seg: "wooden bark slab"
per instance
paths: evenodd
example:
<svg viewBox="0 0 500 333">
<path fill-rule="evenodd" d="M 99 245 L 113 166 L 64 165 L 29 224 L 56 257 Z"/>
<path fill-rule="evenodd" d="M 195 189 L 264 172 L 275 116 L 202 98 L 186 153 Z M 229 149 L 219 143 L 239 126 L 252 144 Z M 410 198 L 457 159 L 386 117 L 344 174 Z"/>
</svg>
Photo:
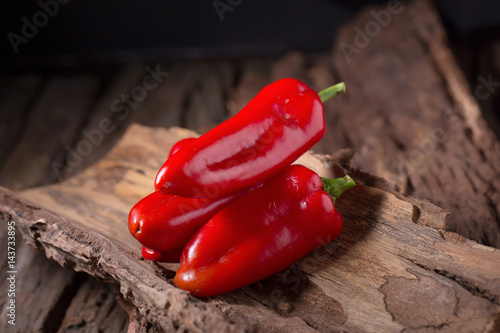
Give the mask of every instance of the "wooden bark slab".
<svg viewBox="0 0 500 333">
<path fill-rule="evenodd" d="M 86 274 L 63 268 L 56 262 L 45 257 L 44 253 L 25 243 L 21 233 L 17 231 L 15 245 L 8 244 L 8 234 L 7 223 L 0 223 L 0 248 L 7 249 L 9 245 L 15 249 L 15 289 L 10 285 L 11 271 L 4 270 L 0 272 L 0 288 L 7 292 L 0 294 L 0 331 L 8 333 L 43 332 L 72 332 L 76 333 L 91 332 L 126 332 L 129 325 L 130 318 L 120 305 L 126 306 L 125 302 L 117 302 L 116 298 L 121 299 L 117 290 L 110 285 L 100 282 Z M 7 323 L 13 318 L 7 315 L 11 312 L 7 309 L 12 299 L 16 301 L 15 306 L 15 326 Z M 2 257 L 0 261 L 0 267 L 9 267 L 8 254 Z M 151 325 L 143 325 L 147 329 L 133 331 L 137 333 L 150 331 Z M 15 290 L 15 298 L 11 293 L 8 289 Z"/>
<path fill-rule="evenodd" d="M 0 296 L 0 331 L 12 333 L 51 331 L 55 332 L 58 328 L 71 297 L 71 289 L 79 284 L 82 276 L 73 271 L 62 268 L 55 262 L 47 259 L 43 253 L 24 243 L 21 232 L 16 232 L 15 251 L 16 273 L 12 274 L 12 269 L 8 270 L 7 241 L 7 223 L 2 221 L 2 225 L 0 229 L 1 242 L 3 257 L 1 261 L 0 286 L 4 292 Z M 10 313 L 9 305 L 11 300 L 15 300 L 15 318 L 6 316 Z M 15 326 L 6 322 L 15 319 Z M 14 274 L 15 281 L 6 279 L 11 278 Z M 11 282 L 16 283 L 11 286 Z"/>
<path fill-rule="evenodd" d="M 77 333 L 84 332 L 105 332 L 116 333 L 125 332 L 129 324 L 129 317 L 127 314 L 115 299 L 115 292 L 107 285 L 103 284 L 92 278 L 88 278 L 79 289 L 66 310 L 60 326 L 57 332 Z"/>
<path fill-rule="evenodd" d="M 365 9 L 353 20 L 341 28 L 334 44 L 332 59 L 336 80 L 346 82 L 347 94 L 342 101 L 335 100 L 325 105 L 328 122 L 332 126 L 322 143 L 326 150 L 349 146 L 357 151 L 356 164 L 368 171 L 397 183 L 406 194 L 429 200 L 450 212 L 448 223 L 450 230 L 487 245 L 500 248 L 500 143 L 484 119 L 475 99 L 492 98 L 493 94 L 484 95 L 494 89 L 484 84 L 488 77 L 479 77 L 476 86 L 469 87 L 448 46 L 446 34 L 436 10 L 430 1 L 392 2 L 388 5 Z M 385 15 L 385 23 L 380 23 L 380 15 Z"/>
<path fill-rule="evenodd" d="M 89 169 L 59 184 L 32 189 L 17 194 L 2 188 L 0 195 L 0 211 L 4 217 L 14 219 L 28 243 L 44 251 L 46 256 L 73 270 L 86 272 L 100 279 L 118 284 L 124 299 L 130 301 L 149 322 L 165 331 L 220 332 L 254 331 L 263 332 L 327 332 L 343 330 L 350 332 L 384 332 L 417 331 L 478 332 L 499 330 L 500 318 L 500 253 L 495 249 L 481 245 L 445 230 L 446 212 L 433 204 L 400 194 L 390 183 L 350 166 L 353 151 L 345 150 L 328 157 L 307 155 L 300 161 L 325 176 L 340 176 L 346 171 L 356 179 L 358 186 L 343 195 L 337 205 L 345 220 L 345 227 L 339 239 L 316 250 L 283 272 L 255 284 L 221 296 L 198 300 L 172 285 L 175 265 L 163 267 L 141 260 L 139 244 L 127 233 L 127 214 L 133 204 L 152 190 L 155 173 L 162 164 L 171 145 L 178 140 L 196 134 L 180 128 L 156 129 L 133 125 L 107 156 Z M 318 247 L 331 240 L 318 240 Z"/>
</svg>

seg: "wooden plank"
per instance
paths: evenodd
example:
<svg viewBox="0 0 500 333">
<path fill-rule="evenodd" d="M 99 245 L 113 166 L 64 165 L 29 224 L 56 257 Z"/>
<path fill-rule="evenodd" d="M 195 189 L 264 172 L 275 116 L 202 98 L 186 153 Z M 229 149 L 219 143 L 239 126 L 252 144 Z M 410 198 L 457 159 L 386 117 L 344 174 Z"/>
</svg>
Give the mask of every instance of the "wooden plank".
<svg viewBox="0 0 500 333">
<path fill-rule="evenodd" d="M 112 332 L 128 332 L 129 318 L 127 314 L 116 301 L 116 291 L 112 286 L 101 283 L 90 277 L 75 273 L 73 270 L 63 268 L 53 261 L 46 258 L 44 254 L 25 243 L 21 233 L 17 232 L 15 247 L 15 268 L 11 270 L 4 269 L 0 274 L 0 287 L 7 292 L 0 294 L 0 302 L 2 309 L 0 324 L 3 332 L 95 332 L 99 331 Z M 0 245 L 3 249 L 7 249 L 7 221 L 2 221 L 0 236 Z M 8 312 L 7 308 L 12 298 L 15 302 L 15 326 L 7 322 L 13 319 L 7 316 Z M 1 267 L 8 268 L 7 255 L 1 259 Z M 8 280 L 13 274 L 16 280 Z M 15 287 L 9 285 L 13 281 Z M 15 271 L 12 275 L 9 271 Z"/>
<path fill-rule="evenodd" d="M 0 141 L 3 145 L 0 145 L 0 171 L 10 155 L 13 151 L 19 139 L 22 135 L 22 129 L 24 128 L 23 117 L 36 95 L 40 87 L 42 81 L 41 77 L 35 74 L 26 74 L 11 78 L 3 78 L 0 82 L 0 110 L 3 110 L 0 113 Z M 6 184 L 0 183 L 5 186 Z"/>
<path fill-rule="evenodd" d="M 229 116 L 233 116 L 243 108 L 263 87 L 269 83 L 269 78 L 271 65 L 271 61 L 268 59 L 252 59 L 248 60 L 244 60 L 240 65 L 237 84 L 229 92 L 226 104 L 228 109 Z"/>
<path fill-rule="evenodd" d="M 500 309 L 500 253 L 496 250 L 463 238 L 444 229 L 447 213 L 433 204 L 400 194 L 390 183 L 350 166 L 351 150 L 342 151 L 330 158 L 330 167 L 325 166 L 328 157 L 305 156 L 305 160 L 314 161 L 315 169 L 323 176 L 341 175 L 346 171 L 356 179 L 358 186 L 344 195 L 336 205 L 345 218 L 345 228 L 340 237 L 329 245 L 320 247 L 287 270 L 258 283 L 218 297 L 198 300 L 171 285 L 175 267 L 169 266 L 163 271 L 159 266 L 140 260 L 140 247 L 127 232 L 126 221 L 128 210 L 142 196 L 151 191 L 154 174 L 163 161 L 163 155 L 174 142 L 194 133 L 176 128 L 168 130 L 132 126 L 119 143 L 106 158 L 77 176 L 59 184 L 24 191 L 21 198 L 5 189 L 1 191 L 0 212 L 11 214 L 31 243 L 42 247 L 48 257 L 74 269 L 120 284 L 120 290 L 125 299 L 133 303 L 148 320 L 166 330 L 182 328 L 191 331 L 313 331 L 325 332 L 338 330 L 399 332 L 404 329 L 415 330 L 444 327 L 450 331 L 480 332 L 493 327 Z M 321 240 L 320 246 L 329 240 Z"/>
<path fill-rule="evenodd" d="M 187 109 L 183 111 L 185 113 L 183 126 L 202 134 L 219 124 L 227 118 L 227 111 L 225 100 L 228 93 L 234 81 L 235 71 L 234 65 L 228 61 L 207 61 L 195 66 L 190 66 L 192 71 L 196 74 L 197 81 L 193 89 L 188 92 L 189 100 L 187 104 Z"/>
<path fill-rule="evenodd" d="M 270 75 L 270 81 L 272 82 L 284 78 L 294 78 L 302 81 L 308 84 L 309 83 L 306 76 L 305 65 L 305 58 L 303 54 L 299 52 L 295 51 L 286 54 L 281 58 L 274 63 L 273 63 Z"/>
<path fill-rule="evenodd" d="M 125 102 L 133 87 L 142 84 L 142 80 L 147 73 L 145 69 L 147 65 L 143 63 L 131 63 L 120 68 L 114 76 L 111 82 L 107 85 L 94 104 L 88 112 L 87 118 L 84 125 L 75 135 L 75 140 L 71 143 L 71 147 L 75 152 L 79 145 L 88 145 L 83 142 L 89 142 L 92 148 L 92 152 L 86 156 L 80 155 L 81 159 L 75 159 L 67 158 L 61 172 L 61 179 L 65 179 L 86 168 L 102 158 L 116 143 L 126 129 L 127 119 L 130 114 L 130 109 Z"/>
<path fill-rule="evenodd" d="M 446 34 L 433 5 L 427 1 L 415 1 L 410 4 L 401 2 L 366 9 L 340 29 L 333 51 L 331 76 L 337 81 L 345 81 L 348 93 L 325 104 L 328 130 L 325 139 L 314 149 L 321 153 L 352 146 L 356 152 L 355 163 L 363 169 L 383 177 L 399 185 L 404 192 L 419 198 L 430 200 L 450 212 L 447 222 L 450 229 L 484 244 L 500 248 L 500 143 L 482 117 L 478 106 L 471 91 L 446 44 Z M 325 74 L 317 73 L 313 75 L 319 79 Z M 380 23 L 382 13 L 387 23 Z"/>
<path fill-rule="evenodd" d="M 72 299 L 64 315 L 61 325 L 58 329 L 58 332 L 72 332 L 76 333 L 91 332 L 127 332 L 129 324 L 129 317 L 125 311 L 116 300 L 116 292 L 111 285 L 101 283 L 89 276 L 81 286 L 76 294 Z"/>
<path fill-rule="evenodd" d="M 233 65 L 227 61 L 180 61 L 169 64 L 161 63 L 150 66 L 168 74 L 160 84 L 149 92 L 147 97 L 132 110 L 128 123 L 134 122 L 149 126 L 160 126 L 164 127 L 181 126 L 203 132 L 220 123 L 227 117 L 225 103 L 225 97 L 229 88 L 233 84 L 234 70 Z"/>
<path fill-rule="evenodd" d="M 11 188 L 27 188 L 57 181 L 60 174 L 58 167 L 52 163 L 63 163 L 68 153 L 67 148 L 75 138 L 75 134 L 81 126 L 94 99 L 99 83 L 97 79 L 91 76 L 76 75 L 67 77 L 60 76 L 51 78 L 44 86 L 40 96 L 33 110 L 29 113 L 23 134 L 16 146 L 15 151 L 11 154 L 0 175 L 0 183 Z M 88 152 L 87 147 L 82 147 L 81 155 L 85 156 Z"/>
<path fill-rule="evenodd" d="M 137 123 L 153 126 L 164 126 L 167 124 L 170 126 L 179 126 L 181 122 L 181 114 L 187 97 L 186 92 L 190 84 L 189 76 L 185 74 L 189 71 L 189 66 L 181 62 L 175 62 L 173 63 L 159 63 L 148 65 L 151 71 L 156 71 L 162 73 L 153 88 L 147 91 L 145 98 L 137 100 L 129 109 L 129 116 L 126 124 Z M 151 74 L 144 72 L 145 77 Z"/>
</svg>

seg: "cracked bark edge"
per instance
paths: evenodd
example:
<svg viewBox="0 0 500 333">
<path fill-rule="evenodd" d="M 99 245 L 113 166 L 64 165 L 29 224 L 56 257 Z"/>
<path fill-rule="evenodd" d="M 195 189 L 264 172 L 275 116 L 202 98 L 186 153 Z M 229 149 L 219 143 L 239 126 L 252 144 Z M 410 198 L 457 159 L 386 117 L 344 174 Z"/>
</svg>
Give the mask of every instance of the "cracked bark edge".
<svg viewBox="0 0 500 333">
<path fill-rule="evenodd" d="M 500 300 L 498 296 L 493 294 L 470 281 L 465 280 L 461 277 L 444 269 L 434 268 L 424 264 L 414 259 L 401 256 L 400 257 L 404 259 L 410 262 L 410 263 L 427 271 L 432 272 L 449 280 L 456 283 L 471 294 L 482 298 L 496 305 L 500 305 Z"/>
<path fill-rule="evenodd" d="M 426 199 L 419 199 L 402 193 L 400 187 L 395 183 L 390 182 L 386 179 L 362 170 L 352 164 L 355 153 L 353 149 L 348 148 L 342 149 L 331 155 L 314 155 L 332 168 L 335 175 L 343 173 L 347 173 L 357 180 L 357 182 L 361 182 L 366 186 L 379 189 L 392 194 L 397 198 L 412 204 L 414 212 L 412 216 L 412 221 L 417 224 L 433 228 L 445 233 L 447 226 L 446 220 L 450 213 Z"/>
<path fill-rule="evenodd" d="M 96 233 L 75 226 L 65 219 L 30 204 L 10 190 L 0 187 L 0 214 L 12 218 L 23 235 L 26 243 L 44 252 L 47 257 L 57 262 L 62 266 L 80 272 L 85 272 L 103 281 L 115 283 L 120 285 L 120 292 L 126 301 L 130 302 L 140 309 L 149 308 L 148 312 L 140 313 L 149 321 L 157 325 L 167 332 L 185 329 L 194 332 L 212 331 L 223 332 L 248 332 L 248 328 L 238 325 L 230 320 L 219 311 L 197 300 L 186 292 L 179 290 L 164 280 L 151 278 L 157 274 L 165 274 L 158 266 L 149 262 L 145 262 L 141 265 L 132 259 L 135 255 L 126 249 L 120 248 L 104 237 Z M 185 313 L 189 309 L 190 317 L 179 316 L 180 313 Z M 118 264 L 127 269 L 113 269 Z M 154 295 L 147 289 L 155 289 Z M 79 249 L 79 253 L 75 253 L 73 249 Z M 80 232 L 69 232 L 76 229 Z M 143 274 L 146 269 L 151 271 Z M 145 306 L 148 302 L 151 306 Z"/>
<path fill-rule="evenodd" d="M 407 272 L 413 276 L 413 278 L 398 276 L 384 276 L 386 282 L 379 287 L 378 291 L 384 295 L 385 310 L 391 315 L 392 319 L 413 332 L 427 331 L 429 328 L 433 331 L 439 331 L 445 327 L 448 332 L 464 331 L 464 328 L 469 332 L 498 332 L 500 316 L 498 310 L 495 315 L 485 320 L 477 315 L 483 311 L 489 311 L 490 303 L 495 303 L 489 298 L 474 294 L 471 290 L 449 275 L 417 263 L 413 260 L 402 257 L 413 265 L 413 268 L 407 268 Z M 463 315 L 469 318 L 466 328 L 459 320 Z M 416 289 L 426 291 L 422 301 L 418 299 L 423 295 L 416 296 Z M 464 315 L 464 304 L 467 309 L 467 313 Z M 405 290 L 408 291 L 403 294 L 398 291 Z M 410 316 L 405 314 L 409 312 Z"/>
</svg>

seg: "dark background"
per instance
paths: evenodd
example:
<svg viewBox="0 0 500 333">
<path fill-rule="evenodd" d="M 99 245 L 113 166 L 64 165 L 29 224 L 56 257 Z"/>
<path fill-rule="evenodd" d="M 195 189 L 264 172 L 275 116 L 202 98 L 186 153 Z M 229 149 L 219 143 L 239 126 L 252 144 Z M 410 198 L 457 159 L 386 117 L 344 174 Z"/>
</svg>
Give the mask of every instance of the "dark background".
<svg viewBox="0 0 500 333">
<path fill-rule="evenodd" d="M 383 3 L 387 1 L 354 0 L 268 1 L 232 0 L 208 1 L 166 1 L 152 0 L 145 2 L 127 0 L 118 2 L 61 0 L 62 4 L 54 0 L 25 1 L 3 0 L 0 5 L 0 29 L 2 36 L 0 47 L 0 68 L 4 75 L 15 74 L 27 69 L 34 69 L 40 72 L 87 66 L 110 66 L 138 60 L 149 61 L 176 59 L 190 59 L 264 57 L 279 56 L 290 50 L 299 50 L 304 52 L 327 51 L 333 47 L 336 30 L 340 25 L 354 16 L 364 6 Z M 435 4 L 447 29 L 450 45 L 471 86 L 475 86 L 480 75 L 484 77 L 491 75 L 498 81 L 500 70 L 500 1 L 490 0 L 436 0 Z M 497 97 L 479 102 L 487 120 L 495 131 L 499 133 L 498 123 L 500 103 Z M 30 38 L 19 44 L 17 54 L 8 36 L 22 36 L 27 21 L 40 25 Z M 56 14 L 44 14 L 43 6 Z"/>
<path fill-rule="evenodd" d="M 305 51 L 327 50 L 331 48 L 337 27 L 353 16 L 364 6 L 386 1 L 354 0 L 270 1 L 233 0 L 207 1 L 130 1 L 110 2 L 91 0 L 84 1 L 66 0 L 61 4 L 56 0 L 22 1 L 1 1 L 0 14 L 0 27 L 3 37 L 0 58 L 3 65 L 27 66 L 46 65 L 73 66 L 77 64 L 119 62 L 141 59 L 276 56 L 290 49 Z M 500 25 L 500 2 L 493 0 L 436 0 L 436 4 L 453 40 L 473 34 L 481 35 L 497 33 Z M 8 32 L 22 36 L 23 16 L 33 23 L 39 22 L 38 33 L 25 44 L 20 44 L 17 55 L 8 38 Z M 44 15 L 36 13 L 42 11 L 44 6 L 54 12 L 44 21 Z"/>
</svg>

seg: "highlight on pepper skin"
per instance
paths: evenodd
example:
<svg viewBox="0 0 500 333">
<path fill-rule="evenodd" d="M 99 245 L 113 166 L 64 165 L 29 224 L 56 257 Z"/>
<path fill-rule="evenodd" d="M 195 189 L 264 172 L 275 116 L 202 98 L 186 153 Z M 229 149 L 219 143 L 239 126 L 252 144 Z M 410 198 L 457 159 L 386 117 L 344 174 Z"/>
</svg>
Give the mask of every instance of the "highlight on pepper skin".
<svg viewBox="0 0 500 333">
<path fill-rule="evenodd" d="M 189 145 L 189 149 L 179 151 L 166 161 L 159 171 L 155 179 L 155 188 L 166 193 L 171 193 L 186 197 L 191 197 L 203 194 L 204 189 L 211 186 L 217 186 L 221 195 L 227 194 L 266 180 L 297 159 L 321 139 L 326 131 L 323 103 L 317 93 L 299 80 L 287 78 L 272 83 L 265 87 L 237 114 L 198 138 Z M 268 143 L 267 134 L 275 125 L 284 129 L 279 133 L 272 133 L 272 139 Z M 241 152 L 256 152 L 254 159 Z M 255 147 L 265 142 L 263 150 Z"/>
<path fill-rule="evenodd" d="M 141 224 L 142 218 L 138 215 L 129 213 L 128 226 L 129 231 L 131 235 L 132 235 L 137 239 L 141 237 Z"/>
</svg>

